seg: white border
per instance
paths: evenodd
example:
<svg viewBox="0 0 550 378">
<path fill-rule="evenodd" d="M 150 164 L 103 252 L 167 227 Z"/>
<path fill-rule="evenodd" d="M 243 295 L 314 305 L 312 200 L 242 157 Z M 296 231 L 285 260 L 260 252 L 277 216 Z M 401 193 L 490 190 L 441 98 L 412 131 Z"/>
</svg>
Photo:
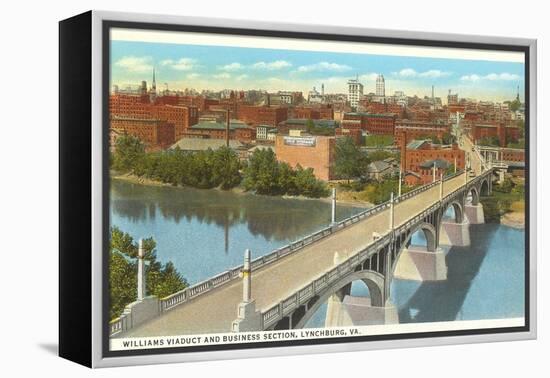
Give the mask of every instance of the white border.
<svg viewBox="0 0 550 378">
<path fill-rule="evenodd" d="M 114 12 L 92 11 L 92 18 L 92 262 L 92 367 L 104 367 L 212 360 L 252 357 L 278 356 L 314 353 L 339 352 L 393 348 L 519 340 L 536 338 L 536 184 L 537 180 L 536 157 L 536 107 L 537 47 L 536 40 L 528 39 L 402 31 L 313 25 L 305 25 L 221 19 L 139 14 Z M 530 156 L 530 215 L 529 219 L 530 231 L 530 332 L 457 336 L 361 342 L 285 347 L 261 348 L 256 349 L 148 355 L 125 357 L 102 357 L 102 205 L 102 61 L 102 20 L 209 26 L 248 29 L 279 30 L 301 32 L 323 33 L 341 35 L 358 35 L 376 37 L 401 38 L 429 40 L 529 46 L 530 52 L 530 115 Z"/>
<path fill-rule="evenodd" d="M 517 52 L 441 47 L 388 44 L 346 41 L 331 41 L 291 38 L 222 34 L 169 31 L 153 31 L 137 29 L 112 28 L 111 40 L 120 41 L 132 41 L 156 43 L 238 47 L 303 51 L 331 52 L 408 57 L 422 57 L 446 59 L 493 61 L 503 62 L 524 63 L 524 52 Z"/>
</svg>

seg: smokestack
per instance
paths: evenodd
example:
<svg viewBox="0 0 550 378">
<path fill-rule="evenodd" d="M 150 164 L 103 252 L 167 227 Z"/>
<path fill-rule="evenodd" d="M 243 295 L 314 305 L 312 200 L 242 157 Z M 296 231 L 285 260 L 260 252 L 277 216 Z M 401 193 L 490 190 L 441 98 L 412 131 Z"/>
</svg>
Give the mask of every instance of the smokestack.
<svg viewBox="0 0 550 378">
<path fill-rule="evenodd" d="M 229 147 L 229 142 L 230 124 L 230 111 L 229 106 L 226 110 L 226 136 L 225 134 L 226 140 L 226 147 Z"/>
</svg>

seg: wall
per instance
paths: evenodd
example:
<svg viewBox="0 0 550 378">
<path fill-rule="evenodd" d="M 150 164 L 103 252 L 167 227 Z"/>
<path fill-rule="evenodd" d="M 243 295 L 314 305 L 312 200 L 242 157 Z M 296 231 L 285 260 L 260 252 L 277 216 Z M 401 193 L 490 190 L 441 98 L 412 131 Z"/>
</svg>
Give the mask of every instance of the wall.
<svg viewBox="0 0 550 378">
<path fill-rule="evenodd" d="M 334 155 L 335 137 L 324 137 L 320 136 L 307 138 L 315 138 L 315 146 L 297 146 L 285 144 L 285 136 L 277 136 L 275 143 L 275 152 L 278 160 L 286 162 L 294 168 L 298 163 L 304 168 L 313 168 L 315 176 L 320 179 L 326 181 L 333 178 L 333 174 L 331 165 Z"/>
</svg>

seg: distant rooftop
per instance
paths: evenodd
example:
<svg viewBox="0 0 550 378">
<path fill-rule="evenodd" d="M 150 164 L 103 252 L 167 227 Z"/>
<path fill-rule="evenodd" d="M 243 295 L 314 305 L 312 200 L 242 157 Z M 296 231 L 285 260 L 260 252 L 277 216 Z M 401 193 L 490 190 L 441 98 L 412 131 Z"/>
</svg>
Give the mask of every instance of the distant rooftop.
<svg viewBox="0 0 550 378">
<path fill-rule="evenodd" d="M 391 168 L 390 164 L 386 162 L 381 160 L 382 161 L 375 161 L 369 164 L 367 170 L 370 173 L 379 173 Z"/>
<path fill-rule="evenodd" d="M 407 149 L 412 149 L 412 150 L 420 148 L 424 143 L 429 142 L 431 141 L 429 140 L 413 140 L 407 144 Z"/>
<path fill-rule="evenodd" d="M 225 130 L 226 126 L 225 122 L 199 122 L 199 123 L 192 126 L 190 127 L 193 129 L 214 129 Z M 243 122 L 239 120 L 230 120 L 230 129 L 235 129 L 244 128 L 249 129 L 247 128 L 251 128 Z"/>
<path fill-rule="evenodd" d="M 173 149 L 177 147 L 185 151 L 201 151 L 206 150 L 210 148 L 214 150 L 226 145 L 226 141 L 224 139 L 204 138 L 182 138 L 169 148 Z M 244 146 L 244 144 L 236 140 L 229 140 L 229 147 L 232 149 L 242 149 Z"/>
<path fill-rule="evenodd" d="M 337 122 L 333 120 L 320 119 L 318 120 L 312 120 L 315 126 L 330 127 L 335 127 L 337 123 Z M 289 125 L 306 125 L 306 123 L 310 120 L 308 119 L 288 119 L 285 121 L 280 122 Z"/>
<path fill-rule="evenodd" d="M 428 160 L 421 163 L 420 166 L 422 168 L 433 168 L 434 164 L 437 169 L 447 169 L 451 164 L 445 160 L 441 159 L 437 159 L 433 160 Z"/>
</svg>

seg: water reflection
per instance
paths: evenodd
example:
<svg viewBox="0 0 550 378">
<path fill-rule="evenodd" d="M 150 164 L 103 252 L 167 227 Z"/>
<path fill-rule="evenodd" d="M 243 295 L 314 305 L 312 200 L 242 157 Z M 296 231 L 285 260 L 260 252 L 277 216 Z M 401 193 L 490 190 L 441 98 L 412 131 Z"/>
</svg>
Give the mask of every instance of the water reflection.
<svg viewBox="0 0 550 378">
<path fill-rule="evenodd" d="M 524 316 L 524 231 L 496 224 L 470 225 L 471 247 L 450 247 L 446 256 L 448 271 L 447 280 L 435 282 L 420 282 L 394 279 L 391 288 L 391 300 L 398 308 L 400 323 L 507 318 Z M 323 304 L 308 323 L 306 327 L 323 327 L 327 304 Z M 368 296 L 368 288 L 361 282 L 353 282 L 351 296 Z"/>
<path fill-rule="evenodd" d="M 330 221 L 331 211 L 329 202 L 317 200 L 295 199 L 244 194 L 213 190 L 148 186 L 113 180 L 111 186 L 111 223 L 136 238 L 152 236 L 157 240 L 159 259 L 173 261 L 176 266 L 190 282 L 204 279 L 241 263 L 244 248 L 251 248 L 253 256 L 259 256 L 328 225 Z M 348 217 L 363 209 L 346 206 L 337 206 L 336 219 Z"/>
</svg>

